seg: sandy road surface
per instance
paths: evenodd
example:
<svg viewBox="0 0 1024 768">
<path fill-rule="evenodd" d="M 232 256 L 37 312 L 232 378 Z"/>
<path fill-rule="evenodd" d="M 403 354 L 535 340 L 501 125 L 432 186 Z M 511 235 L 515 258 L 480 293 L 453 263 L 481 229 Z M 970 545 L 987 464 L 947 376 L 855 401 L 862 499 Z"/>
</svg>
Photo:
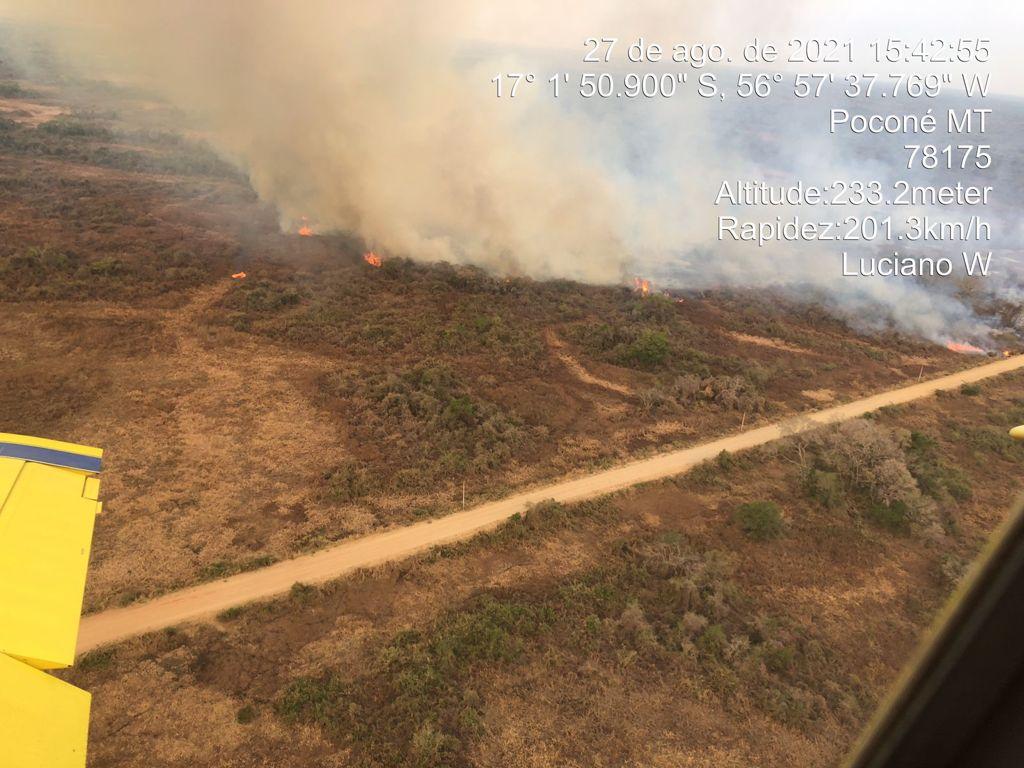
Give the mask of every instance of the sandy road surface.
<svg viewBox="0 0 1024 768">
<path fill-rule="evenodd" d="M 1000 374 L 1024 368 L 1024 354 L 744 432 L 699 445 L 631 462 L 611 469 L 541 487 L 432 520 L 391 529 L 338 544 L 330 548 L 253 571 L 178 591 L 145 603 L 94 614 L 83 619 L 78 646 L 80 653 L 114 641 L 189 621 L 210 617 L 228 608 L 285 593 L 297 582 L 312 584 L 327 581 L 358 569 L 401 559 L 430 548 L 466 538 L 495 527 L 515 513 L 525 511 L 530 504 L 549 499 L 572 502 L 603 495 L 641 483 L 679 474 L 724 451 L 734 452 L 758 446 L 821 425 L 851 419 L 889 405 L 905 403 Z"/>
</svg>

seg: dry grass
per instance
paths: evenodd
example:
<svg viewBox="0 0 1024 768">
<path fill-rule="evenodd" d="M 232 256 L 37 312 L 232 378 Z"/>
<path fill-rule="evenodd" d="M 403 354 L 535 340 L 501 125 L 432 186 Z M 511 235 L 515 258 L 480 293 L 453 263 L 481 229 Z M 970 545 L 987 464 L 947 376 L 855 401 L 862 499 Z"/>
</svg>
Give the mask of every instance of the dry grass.
<svg viewBox="0 0 1024 768">
<path fill-rule="evenodd" d="M 874 480 L 846 487 L 850 496 L 840 508 L 814 495 L 806 482 L 807 468 L 828 457 L 828 443 L 789 444 L 720 460 L 686 477 L 572 508 L 545 505 L 493 534 L 317 589 L 297 588 L 288 599 L 231 611 L 216 628 L 197 626 L 130 641 L 79 666 L 71 677 L 94 692 L 93 765 L 194 765 L 243 766 L 261 760 L 281 766 L 317 764 L 355 766 L 592 765 L 596 754 L 614 765 L 819 766 L 837 762 L 953 585 L 959 565 L 970 560 L 1020 487 L 1021 452 L 984 437 L 1024 417 L 1020 374 L 987 383 L 976 396 L 953 394 L 878 415 L 872 428 L 897 437 L 908 430 L 917 437 L 902 444 L 899 457 L 947 522 L 945 529 L 895 532 L 866 516 Z M 737 511 L 763 500 L 776 504 L 786 525 L 771 538 L 751 537 Z M 219 746 L 182 741 L 177 705 L 206 722 Z"/>
</svg>

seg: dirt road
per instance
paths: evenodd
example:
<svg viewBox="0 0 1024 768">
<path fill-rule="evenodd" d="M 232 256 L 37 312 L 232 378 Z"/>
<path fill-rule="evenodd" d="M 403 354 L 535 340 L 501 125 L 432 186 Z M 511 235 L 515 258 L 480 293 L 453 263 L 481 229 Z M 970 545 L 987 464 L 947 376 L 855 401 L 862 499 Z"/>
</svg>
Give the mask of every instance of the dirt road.
<svg viewBox="0 0 1024 768">
<path fill-rule="evenodd" d="M 432 547 L 463 539 L 495 527 L 515 513 L 525 511 L 529 505 L 549 499 L 568 503 L 603 495 L 638 484 L 682 473 L 724 451 L 734 452 L 758 446 L 786 436 L 827 424 L 854 418 L 886 406 L 905 403 L 1000 374 L 1024 368 L 1024 354 L 949 375 L 729 436 L 700 445 L 632 462 L 611 469 L 541 487 L 437 519 L 391 529 L 339 544 L 333 547 L 257 570 L 175 592 L 145 603 L 94 614 L 83 619 L 78 646 L 79 653 L 116 641 L 188 621 L 208 618 L 230 607 L 286 593 L 296 582 L 311 584 L 330 580 L 355 570 L 407 557 Z"/>
</svg>

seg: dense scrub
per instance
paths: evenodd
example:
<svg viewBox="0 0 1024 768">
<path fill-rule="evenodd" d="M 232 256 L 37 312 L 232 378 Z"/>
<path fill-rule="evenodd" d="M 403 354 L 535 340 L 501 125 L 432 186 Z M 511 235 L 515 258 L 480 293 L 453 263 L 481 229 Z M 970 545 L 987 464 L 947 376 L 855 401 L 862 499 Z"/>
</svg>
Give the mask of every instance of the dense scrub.
<svg viewBox="0 0 1024 768">
<path fill-rule="evenodd" d="M 322 391 L 330 397 L 342 400 L 345 405 L 338 411 L 346 415 L 352 439 L 369 446 L 402 469 L 385 477 L 374 475 L 369 467 L 355 460 L 335 469 L 327 479 L 327 495 L 334 501 L 347 502 L 362 497 L 372 490 L 408 491 L 427 490 L 437 482 L 475 476 L 509 466 L 515 460 L 522 459 L 538 437 L 537 430 L 528 428 L 513 414 L 507 413 L 493 403 L 474 397 L 461 380 L 444 364 L 423 364 L 403 371 L 387 372 L 340 372 L 327 375 L 321 384 Z"/>
<path fill-rule="evenodd" d="M 724 698 L 742 690 L 765 715 L 794 726 L 821 718 L 828 711 L 843 718 L 860 719 L 869 700 L 852 681 L 836 681 L 822 690 L 818 683 L 832 662 L 827 648 L 809 632 L 783 619 L 761 614 L 732 577 L 731 557 L 721 551 L 701 549 L 677 534 L 635 537 L 619 543 L 602 568 L 579 574 L 557 588 L 541 592 L 487 591 L 457 609 L 445 612 L 430 627 L 396 633 L 376 650 L 372 669 L 353 678 L 346 669 L 294 680 L 281 692 L 274 708 L 288 722 L 314 723 L 351 750 L 354 766 L 469 766 L 469 746 L 482 735 L 485 700 L 472 682 L 498 667 L 511 674 L 517 666 L 543 656 L 551 668 L 568 670 L 585 665 L 626 669 L 635 677 L 652 675 L 695 679 Z M 561 514 L 560 508 L 548 506 L 543 514 Z"/>
<path fill-rule="evenodd" d="M 178 247 L 139 258 L 138 254 L 86 255 L 77 250 L 48 246 L 13 249 L 0 245 L 0 300 L 13 301 L 83 298 L 103 298 L 117 300 L 193 288 L 207 281 L 213 268 L 225 262 L 227 255 L 223 249 L 213 245 L 197 243 L 195 248 Z"/>
</svg>

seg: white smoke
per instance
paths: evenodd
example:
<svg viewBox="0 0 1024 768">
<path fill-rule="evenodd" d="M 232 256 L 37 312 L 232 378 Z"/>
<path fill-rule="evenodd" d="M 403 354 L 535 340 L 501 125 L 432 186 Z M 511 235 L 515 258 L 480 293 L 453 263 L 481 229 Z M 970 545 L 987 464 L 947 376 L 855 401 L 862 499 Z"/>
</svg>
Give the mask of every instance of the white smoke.
<svg viewBox="0 0 1024 768">
<path fill-rule="evenodd" d="M 584 37 L 609 35 L 737 44 L 749 38 L 785 38 L 788 30 L 814 25 L 811 5 L 796 2 L 757 14 L 732 2 L 718 5 L 641 3 L 623 11 L 620 3 L 566 4 L 532 2 L 485 7 L 463 0 L 426 4 L 410 0 L 281 2 L 116 0 L 6 2 L 8 13 L 51 25 L 51 38 L 71 61 L 92 63 L 145 84 L 197 118 L 216 147 L 246 171 L 256 192 L 277 207 L 285 230 L 307 217 L 318 229 L 355 232 L 376 249 L 420 259 L 471 263 L 499 272 L 617 284 L 635 272 L 654 277 L 665 287 L 769 286 L 819 291 L 836 311 L 869 326 L 892 325 L 935 340 L 984 339 L 988 329 L 951 291 L 908 280 L 841 278 L 836 245 L 778 243 L 761 248 L 716 240 L 714 194 L 723 179 L 803 178 L 814 184 L 837 178 L 872 178 L 892 171 L 839 149 L 825 131 L 825 105 L 816 106 L 817 126 L 791 125 L 775 138 L 785 153 L 787 167 L 738 149 L 737 131 L 758 132 L 758 112 L 728 113 L 709 103 L 556 101 L 546 94 L 549 71 L 581 67 Z M 495 98 L 490 79 L 501 71 L 536 71 L 539 83 L 515 100 Z M 566 48 L 540 50 L 529 43 Z"/>
</svg>

